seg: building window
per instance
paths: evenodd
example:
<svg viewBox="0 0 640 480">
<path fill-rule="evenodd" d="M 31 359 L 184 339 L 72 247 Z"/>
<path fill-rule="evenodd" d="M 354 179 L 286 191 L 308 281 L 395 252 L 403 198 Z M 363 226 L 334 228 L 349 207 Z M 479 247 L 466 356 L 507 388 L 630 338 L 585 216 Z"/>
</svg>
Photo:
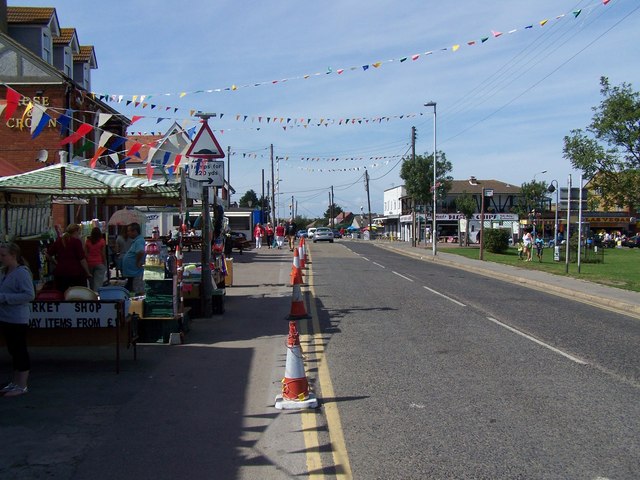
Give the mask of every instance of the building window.
<svg viewBox="0 0 640 480">
<path fill-rule="evenodd" d="M 72 58 L 70 48 L 66 47 L 64 49 L 64 72 L 68 77 L 72 77 Z"/>
<path fill-rule="evenodd" d="M 47 63 L 52 64 L 51 50 L 52 52 L 52 43 L 50 35 L 45 31 L 43 31 L 42 44 L 42 57 Z"/>
</svg>

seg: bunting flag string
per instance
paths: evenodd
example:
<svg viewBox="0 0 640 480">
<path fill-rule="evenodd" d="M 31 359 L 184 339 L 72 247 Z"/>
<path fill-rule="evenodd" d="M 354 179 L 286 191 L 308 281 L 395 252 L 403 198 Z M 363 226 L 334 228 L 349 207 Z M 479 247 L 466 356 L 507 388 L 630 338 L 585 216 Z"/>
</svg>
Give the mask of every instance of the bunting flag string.
<svg viewBox="0 0 640 480">
<path fill-rule="evenodd" d="M 70 134 L 62 140 L 61 144 L 75 144 L 95 129 L 101 132 L 97 143 L 87 138 L 80 148 L 74 152 L 78 155 L 95 147 L 95 153 L 88 162 L 91 168 L 95 168 L 99 159 L 108 158 L 119 168 L 126 164 L 131 158 L 136 156 L 141 157 L 140 153 L 144 147 L 149 149 L 147 159 L 144 163 L 147 176 L 152 178 L 154 169 L 160 168 L 165 178 L 171 179 L 181 163 L 183 155 L 156 147 L 158 140 L 145 144 L 136 140 L 128 150 L 117 151 L 126 143 L 127 138 L 119 136 L 111 132 L 97 128 L 87 123 L 81 123 L 74 132 L 73 125 L 73 111 L 66 110 L 55 119 L 63 131 Z M 280 158 L 285 162 L 296 160 L 307 162 L 374 161 L 369 167 L 374 168 L 388 164 L 390 160 L 401 157 L 397 155 L 391 156 L 351 156 L 347 157 L 291 156 L 287 155 Z M 37 104 L 29 103 L 31 107 L 32 121 L 31 132 L 32 138 L 37 137 L 42 129 L 52 117 L 47 114 L 45 107 Z M 339 172 L 358 171 L 368 167 L 362 166 L 356 166 L 345 168 L 314 168 L 298 167 L 309 172 Z M 163 139 L 168 141 L 178 135 L 185 134 L 191 138 L 195 132 L 196 126 L 186 130 L 181 130 Z M 254 152 L 244 152 L 242 158 L 266 158 L 264 154 L 258 154 Z M 158 151 L 162 153 L 161 165 L 151 162 Z M 24 97 L 16 91 L 11 101 L 19 102 Z M 111 118 L 101 117 L 97 114 L 98 122 L 106 122 Z M 327 125 L 328 120 L 323 118 L 319 120 L 319 125 Z M 233 156 L 241 154 L 238 152 L 231 152 Z M 122 153 L 126 158 L 119 160 Z M 284 119 L 280 120 L 276 119 L 276 123 L 279 121 L 284 123 Z M 361 123 L 355 119 L 352 123 Z M 173 164 L 169 165 L 173 156 Z M 286 121 L 291 124 L 291 119 Z"/>
<path fill-rule="evenodd" d="M 409 59 L 415 62 L 421 58 L 432 55 L 436 52 L 457 52 L 464 46 L 471 47 L 483 44 L 489 40 L 490 36 L 483 36 L 479 39 L 471 39 L 464 42 L 458 42 L 440 48 L 382 61 L 376 61 L 365 64 L 335 69 L 328 67 L 326 71 L 318 72 L 311 74 L 305 74 L 283 79 L 249 83 L 242 85 L 233 84 L 225 87 L 168 93 L 141 94 L 107 94 L 91 93 L 102 100 L 120 103 L 124 101 L 127 105 L 134 104 L 134 107 L 142 106 L 144 108 L 149 105 L 148 101 L 157 96 L 183 98 L 188 95 L 218 93 L 268 85 L 278 85 L 295 80 L 306 80 L 313 77 L 321 77 L 333 74 L 342 75 L 346 72 L 360 71 L 364 72 L 376 70 L 386 64 L 404 64 Z M 552 19 L 557 22 L 565 18 L 577 18 L 585 8 L 590 14 L 597 6 L 606 6 L 611 0 L 597 0 L 587 7 L 558 15 Z M 532 22 L 521 28 L 514 28 L 507 31 L 508 36 L 521 31 L 533 30 L 535 24 L 539 25 L 539 28 L 544 28 L 551 20 L 547 18 L 536 22 Z M 492 38 L 505 37 L 502 31 L 490 30 Z M 159 107 L 168 110 L 175 107 L 167 107 L 156 104 L 151 104 L 151 108 Z"/>
</svg>

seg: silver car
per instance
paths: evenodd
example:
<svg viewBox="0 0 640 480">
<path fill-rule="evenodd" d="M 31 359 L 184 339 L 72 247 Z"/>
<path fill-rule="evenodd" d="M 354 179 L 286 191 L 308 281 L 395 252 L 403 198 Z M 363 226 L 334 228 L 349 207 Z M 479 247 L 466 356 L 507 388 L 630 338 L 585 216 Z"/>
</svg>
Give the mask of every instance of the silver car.
<svg viewBox="0 0 640 480">
<path fill-rule="evenodd" d="M 333 232 L 330 228 L 326 227 L 318 227 L 315 232 L 313 236 L 313 243 L 316 243 L 318 241 L 328 241 L 333 244 L 334 240 L 334 236 Z"/>
</svg>

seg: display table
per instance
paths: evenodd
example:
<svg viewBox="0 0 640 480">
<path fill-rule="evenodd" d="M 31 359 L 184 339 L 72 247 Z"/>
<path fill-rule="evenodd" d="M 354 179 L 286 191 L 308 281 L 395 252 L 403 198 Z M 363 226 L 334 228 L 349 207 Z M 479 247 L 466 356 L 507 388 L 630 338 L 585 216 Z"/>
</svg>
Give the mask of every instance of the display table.
<svg viewBox="0 0 640 480">
<path fill-rule="evenodd" d="M 124 308 L 124 301 L 35 301 L 31 303 L 31 313 L 29 326 L 28 341 L 29 346 L 91 346 L 115 344 L 116 373 L 120 372 L 120 351 L 121 345 L 133 349 L 133 358 L 137 360 L 137 338 L 135 324 L 129 319 L 125 319 Z"/>
<path fill-rule="evenodd" d="M 131 315 L 136 318 L 139 336 L 139 342 L 144 343 L 169 343 L 171 333 L 184 333 L 189 332 L 190 308 L 186 307 L 174 315 L 160 316 L 155 316 L 145 315 L 144 308 L 144 297 L 132 298 L 130 310 Z"/>
</svg>

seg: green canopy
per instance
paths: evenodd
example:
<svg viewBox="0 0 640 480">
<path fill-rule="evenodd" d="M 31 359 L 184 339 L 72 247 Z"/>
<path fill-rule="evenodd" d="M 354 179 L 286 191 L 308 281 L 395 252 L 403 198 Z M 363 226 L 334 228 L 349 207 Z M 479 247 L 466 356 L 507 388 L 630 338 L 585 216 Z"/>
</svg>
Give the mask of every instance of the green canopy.
<svg viewBox="0 0 640 480">
<path fill-rule="evenodd" d="M 65 163 L 45 167 L 25 173 L 0 178 L 0 192 L 12 192 L 49 195 L 57 197 L 108 197 L 108 204 L 132 204 L 136 203 L 149 204 L 162 201 L 166 204 L 178 202 L 180 197 L 180 184 L 161 181 L 151 181 L 118 173 L 95 169 Z"/>
</svg>

